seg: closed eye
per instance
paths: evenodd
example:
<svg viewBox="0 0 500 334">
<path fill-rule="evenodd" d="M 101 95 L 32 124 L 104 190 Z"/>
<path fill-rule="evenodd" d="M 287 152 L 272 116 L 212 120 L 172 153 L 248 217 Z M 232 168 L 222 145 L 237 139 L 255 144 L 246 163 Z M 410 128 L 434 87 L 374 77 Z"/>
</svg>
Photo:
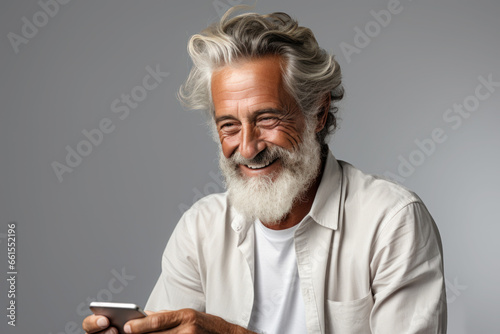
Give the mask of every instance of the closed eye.
<svg viewBox="0 0 500 334">
<path fill-rule="evenodd" d="M 275 116 L 269 116 L 265 117 L 259 118 L 258 123 L 259 126 L 268 127 L 272 127 L 277 125 L 280 120 L 280 118 Z"/>
<path fill-rule="evenodd" d="M 225 122 L 219 125 L 219 129 L 220 133 L 223 133 L 227 135 L 231 135 L 236 133 L 238 132 L 240 127 L 239 123 L 235 122 Z"/>
</svg>

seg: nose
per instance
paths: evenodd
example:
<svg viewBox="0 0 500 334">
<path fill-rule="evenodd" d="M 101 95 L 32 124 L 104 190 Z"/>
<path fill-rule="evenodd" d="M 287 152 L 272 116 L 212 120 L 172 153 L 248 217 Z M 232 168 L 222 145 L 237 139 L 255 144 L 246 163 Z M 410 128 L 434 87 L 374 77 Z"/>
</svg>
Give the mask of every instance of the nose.
<svg viewBox="0 0 500 334">
<path fill-rule="evenodd" d="M 253 158 L 265 148 L 265 142 L 260 139 L 260 131 L 255 127 L 251 124 L 245 123 L 247 124 L 243 124 L 241 131 L 241 138 L 239 148 L 239 152 L 244 158 L 249 159 Z"/>
</svg>

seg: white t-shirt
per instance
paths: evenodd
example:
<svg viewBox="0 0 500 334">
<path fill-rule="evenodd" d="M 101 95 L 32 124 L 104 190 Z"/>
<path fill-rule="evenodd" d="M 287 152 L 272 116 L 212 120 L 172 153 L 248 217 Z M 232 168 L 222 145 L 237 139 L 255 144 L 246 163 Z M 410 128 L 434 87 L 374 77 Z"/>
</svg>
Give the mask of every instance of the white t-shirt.
<svg viewBox="0 0 500 334">
<path fill-rule="evenodd" d="M 306 333 L 305 312 L 304 303 L 301 293 L 294 243 L 294 233 L 300 224 L 284 230 L 273 230 L 266 227 L 258 220 L 255 224 L 255 279 L 254 304 L 249 325 L 249 329 L 262 333 L 270 334 L 287 333 L 291 334 Z"/>
</svg>

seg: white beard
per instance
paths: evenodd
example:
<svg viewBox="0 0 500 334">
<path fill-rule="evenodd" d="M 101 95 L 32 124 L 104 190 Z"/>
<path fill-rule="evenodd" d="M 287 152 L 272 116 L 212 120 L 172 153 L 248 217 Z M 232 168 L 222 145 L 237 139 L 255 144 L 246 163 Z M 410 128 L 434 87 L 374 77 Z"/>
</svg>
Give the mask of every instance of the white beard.
<svg viewBox="0 0 500 334">
<path fill-rule="evenodd" d="M 319 173 L 321 162 L 321 147 L 316 138 L 314 127 L 306 127 L 303 136 L 303 140 L 296 151 L 289 151 L 277 146 L 271 146 L 252 159 L 245 159 L 237 151 L 228 159 L 221 153 L 219 159 L 219 164 L 227 184 L 229 200 L 238 212 L 248 219 L 258 219 L 267 225 L 278 225 L 291 210 L 295 202 L 303 200 L 303 196 L 315 180 Z M 277 173 L 265 176 L 246 177 L 241 174 L 238 165 L 259 164 L 272 161 L 280 158 L 281 168 Z"/>
</svg>

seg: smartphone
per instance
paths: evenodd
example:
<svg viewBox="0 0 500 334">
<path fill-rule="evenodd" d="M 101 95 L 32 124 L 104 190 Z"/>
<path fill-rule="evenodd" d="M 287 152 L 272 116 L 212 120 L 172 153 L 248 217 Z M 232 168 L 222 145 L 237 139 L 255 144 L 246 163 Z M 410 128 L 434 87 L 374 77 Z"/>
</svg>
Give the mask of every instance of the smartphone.
<svg viewBox="0 0 500 334">
<path fill-rule="evenodd" d="M 110 326 L 117 328 L 120 334 L 124 333 L 123 328 L 124 324 L 128 321 L 134 319 L 142 318 L 147 316 L 141 308 L 135 304 L 131 303 L 100 302 L 91 302 L 89 307 L 92 312 L 96 315 L 102 315 L 107 317 L 110 322 Z"/>
</svg>

